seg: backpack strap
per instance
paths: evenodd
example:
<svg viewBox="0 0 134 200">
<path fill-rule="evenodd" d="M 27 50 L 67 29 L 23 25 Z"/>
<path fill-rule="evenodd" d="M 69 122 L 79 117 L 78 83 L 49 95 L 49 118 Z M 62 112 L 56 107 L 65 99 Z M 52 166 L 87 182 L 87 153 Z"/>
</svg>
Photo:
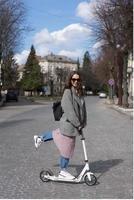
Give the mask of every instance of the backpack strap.
<svg viewBox="0 0 134 200">
<path fill-rule="evenodd" d="M 72 89 L 70 87 L 70 91 L 72 99 L 72 104 L 73 102 L 73 96 Z"/>
</svg>

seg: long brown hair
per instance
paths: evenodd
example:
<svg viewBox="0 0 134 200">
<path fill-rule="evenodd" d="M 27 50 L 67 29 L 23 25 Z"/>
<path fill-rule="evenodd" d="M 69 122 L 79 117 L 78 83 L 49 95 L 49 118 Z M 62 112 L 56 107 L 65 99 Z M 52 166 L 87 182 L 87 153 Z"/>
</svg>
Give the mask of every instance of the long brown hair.
<svg viewBox="0 0 134 200">
<path fill-rule="evenodd" d="M 79 85 L 80 83 L 79 87 L 78 92 L 80 95 L 83 95 L 83 91 L 82 84 L 81 74 L 77 71 L 72 71 L 69 75 L 66 82 L 65 87 L 65 89 L 71 89 L 72 85 L 71 81 L 74 74 L 75 74 L 79 75 L 80 81 Z"/>
</svg>

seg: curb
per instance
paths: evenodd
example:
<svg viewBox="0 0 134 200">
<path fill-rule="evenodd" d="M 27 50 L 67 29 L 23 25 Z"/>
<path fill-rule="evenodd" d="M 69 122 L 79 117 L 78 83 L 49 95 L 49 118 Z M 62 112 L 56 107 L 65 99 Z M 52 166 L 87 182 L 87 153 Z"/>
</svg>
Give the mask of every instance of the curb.
<svg viewBox="0 0 134 200">
<path fill-rule="evenodd" d="M 124 108 L 119 106 L 115 104 L 113 103 L 115 102 L 110 102 L 106 100 L 104 103 L 105 104 L 109 106 L 109 107 L 115 109 L 113 110 L 119 111 L 119 112 L 127 115 L 131 117 L 129 118 L 133 118 L 133 108 Z"/>
<path fill-rule="evenodd" d="M 128 107 L 128 109 L 122 108 L 116 105 L 113 105 L 110 107 L 117 111 L 126 115 L 130 116 L 131 119 L 133 119 L 133 109 L 129 109 Z"/>
<path fill-rule="evenodd" d="M 4 102 L 5 102 L 3 98 L 0 102 L 0 107 L 4 106 Z"/>
<path fill-rule="evenodd" d="M 51 102 L 49 101 L 37 100 L 35 100 L 32 102 L 43 104 L 47 104 Z"/>
</svg>

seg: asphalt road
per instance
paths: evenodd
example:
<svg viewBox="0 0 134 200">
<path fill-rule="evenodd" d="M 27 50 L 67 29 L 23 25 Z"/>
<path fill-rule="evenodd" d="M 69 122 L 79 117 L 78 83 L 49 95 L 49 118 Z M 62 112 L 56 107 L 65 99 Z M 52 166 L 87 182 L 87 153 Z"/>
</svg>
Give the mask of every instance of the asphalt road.
<svg viewBox="0 0 134 200">
<path fill-rule="evenodd" d="M 133 168 L 133 157 L 132 153 L 133 149 L 133 139 L 132 126 L 133 122 L 131 118 L 112 109 L 103 103 L 103 100 L 96 97 L 86 97 L 86 101 L 88 114 L 88 124 L 84 131 L 88 156 L 90 164 L 91 171 L 94 172 L 98 180 L 97 184 L 94 186 L 88 186 L 84 183 L 80 184 L 62 183 L 53 182 L 43 183 L 39 177 L 40 170 L 50 168 L 57 175 L 59 171 L 58 163 L 59 161 L 59 153 L 53 141 L 42 144 L 38 151 L 35 150 L 33 140 L 34 135 L 45 130 L 52 130 L 58 127 L 58 123 L 54 121 L 52 113 L 52 103 L 47 103 L 43 104 L 37 103 L 32 104 L 23 100 L 17 103 L 15 102 L 8 103 L 5 107 L 0 108 L 0 198 L 3 199 L 79 199 L 132 199 Z M 78 175 L 84 165 L 83 156 L 83 152 L 80 137 L 77 138 L 75 153 L 70 162 L 70 166 L 69 171 L 74 175 Z"/>
</svg>

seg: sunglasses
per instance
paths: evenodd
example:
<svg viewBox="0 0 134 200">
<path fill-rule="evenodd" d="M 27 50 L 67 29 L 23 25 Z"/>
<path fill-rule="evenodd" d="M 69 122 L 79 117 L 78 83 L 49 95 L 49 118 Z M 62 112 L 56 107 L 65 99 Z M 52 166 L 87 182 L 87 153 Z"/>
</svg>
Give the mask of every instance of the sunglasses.
<svg viewBox="0 0 134 200">
<path fill-rule="evenodd" d="M 80 82 L 80 78 L 75 79 L 77 78 L 72 78 L 72 81 L 75 82 L 75 81 Z"/>
</svg>

